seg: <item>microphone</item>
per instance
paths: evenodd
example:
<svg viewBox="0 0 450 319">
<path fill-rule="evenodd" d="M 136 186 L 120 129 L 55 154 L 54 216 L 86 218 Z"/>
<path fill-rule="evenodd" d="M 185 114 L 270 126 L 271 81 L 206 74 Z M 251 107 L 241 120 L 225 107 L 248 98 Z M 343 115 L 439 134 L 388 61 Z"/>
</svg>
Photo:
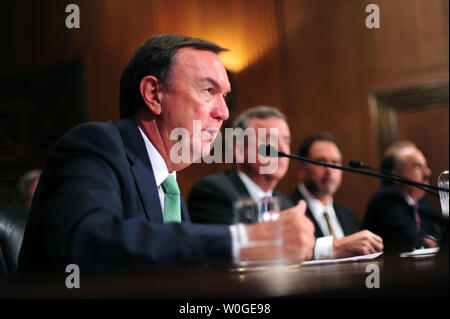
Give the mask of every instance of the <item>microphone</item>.
<svg viewBox="0 0 450 319">
<path fill-rule="evenodd" d="M 349 166 L 355 168 L 364 168 L 368 169 L 375 170 L 386 173 L 385 171 L 376 167 L 371 166 L 367 165 L 361 161 L 357 160 L 350 160 L 349 162 Z"/>
<path fill-rule="evenodd" d="M 393 181 L 397 181 L 402 183 L 431 189 L 440 191 L 449 192 L 449 189 L 432 185 L 421 183 L 402 177 L 396 175 L 375 173 L 370 172 L 348 167 L 335 165 L 313 160 L 309 158 L 285 153 L 280 151 L 271 145 L 267 144 L 263 144 L 258 147 L 258 153 L 263 156 L 270 157 L 286 157 L 304 162 L 306 162 L 317 165 L 341 170 L 374 177 L 385 179 Z"/>
<path fill-rule="evenodd" d="M 378 171 L 384 174 L 391 176 L 396 176 L 400 177 L 400 176 L 392 174 L 388 171 L 384 169 L 364 164 L 362 161 L 356 160 L 350 160 L 349 162 L 349 166 L 354 168 L 367 169 Z M 439 194 L 421 186 L 416 185 L 416 187 L 428 193 L 437 197 L 440 197 Z"/>
<path fill-rule="evenodd" d="M 269 144 L 260 144 L 258 148 L 258 154 L 267 157 L 277 157 L 281 156 L 278 154 L 281 153 L 276 148 Z"/>
</svg>

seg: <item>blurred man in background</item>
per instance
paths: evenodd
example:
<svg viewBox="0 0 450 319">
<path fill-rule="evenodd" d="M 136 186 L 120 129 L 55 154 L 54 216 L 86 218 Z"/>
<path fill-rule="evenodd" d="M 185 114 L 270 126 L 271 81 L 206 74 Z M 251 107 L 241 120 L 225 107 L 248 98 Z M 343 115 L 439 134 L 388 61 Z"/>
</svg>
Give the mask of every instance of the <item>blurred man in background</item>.
<svg viewBox="0 0 450 319">
<path fill-rule="evenodd" d="M 306 215 L 314 222 L 316 240 L 314 255 L 314 259 L 340 258 L 374 253 L 383 251 L 383 240 L 378 236 L 367 230 L 362 230 L 354 213 L 337 203 L 333 198 L 342 181 L 342 171 L 340 170 L 299 161 L 296 163 L 299 182 L 296 189 L 290 195 L 291 200 L 295 202 L 301 199 L 306 200 L 308 205 Z M 342 147 L 335 137 L 328 133 L 319 133 L 307 137 L 301 144 L 299 148 L 299 155 L 320 162 L 342 166 Z"/>
<path fill-rule="evenodd" d="M 237 139 L 233 146 L 234 156 L 237 162 L 234 169 L 209 176 L 201 180 L 194 185 L 189 196 L 188 205 L 192 220 L 199 223 L 210 223 L 233 224 L 233 206 L 237 200 L 250 197 L 256 200 L 266 197 L 279 197 L 281 209 L 286 209 L 295 205 L 275 187 L 288 171 L 289 158 L 277 158 L 277 168 L 270 174 L 262 174 L 259 169 L 269 163 L 262 163 L 258 155 L 258 147 L 262 144 L 269 144 L 276 140 L 279 150 L 290 154 L 291 134 L 285 116 L 276 108 L 265 106 L 259 106 L 248 109 L 238 116 L 232 125 L 234 130 L 245 130 L 250 129 L 256 135 L 250 135 L 247 141 Z M 277 129 L 277 136 L 271 136 L 270 128 Z"/>
<path fill-rule="evenodd" d="M 440 226 L 431 218 L 430 206 L 424 197 L 425 191 L 421 188 L 401 183 L 384 180 L 382 186 L 373 196 L 368 204 L 363 224 L 367 228 L 379 234 L 383 239 L 387 249 L 395 251 L 407 251 L 417 248 L 424 248 L 437 247 L 441 234 Z M 431 175 L 431 171 L 423 154 L 411 141 L 400 141 L 390 146 L 383 155 L 380 167 L 387 172 L 404 177 L 417 182 L 428 184 Z"/>
</svg>

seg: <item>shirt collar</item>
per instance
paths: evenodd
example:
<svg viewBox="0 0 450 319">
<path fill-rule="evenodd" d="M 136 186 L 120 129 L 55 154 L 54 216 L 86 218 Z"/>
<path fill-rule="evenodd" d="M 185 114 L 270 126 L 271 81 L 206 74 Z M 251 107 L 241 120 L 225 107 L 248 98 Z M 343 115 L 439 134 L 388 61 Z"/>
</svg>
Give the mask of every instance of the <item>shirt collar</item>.
<svg viewBox="0 0 450 319">
<path fill-rule="evenodd" d="M 333 210 L 333 198 L 331 198 L 327 205 L 324 205 L 321 201 L 314 197 L 305 186 L 303 183 L 299 183 L 297 187 L 300 192 L 304 197 L 309 206 L 312 211 L 318 211 L 322 212 L 326 210 L 328 211 Z"/>
<path fill-rule="evenodd" d="M 163 181 L 168 177 L 169 173 L 166 163 L 161 155 L 145 134 L 142 130 L 138 127 L 141 134 L 142 135 L 151 164 L 155 178 L 156 183 L 159 188 Z M 173 175 L 176 180 L 176 170 L 169 175 Z"/>
<path fill-rule="evenodd" d="M 405 198 L 409 206 L 414 206 L 416 202 L 412 197 L 405 193 L 404 192 Z"/>
<path fill-rule="evenodd" d="M 239 177 L 247 189 L 250 195 L 250 197 L 254 199 L 254 200 L 258 200 L 265 197 L 272 197 L 273 191 L 274 190 L 269 190 L 268 192 L 264 192 L 253 180 L 240 170 L 236 170 Z"/>
</svg>

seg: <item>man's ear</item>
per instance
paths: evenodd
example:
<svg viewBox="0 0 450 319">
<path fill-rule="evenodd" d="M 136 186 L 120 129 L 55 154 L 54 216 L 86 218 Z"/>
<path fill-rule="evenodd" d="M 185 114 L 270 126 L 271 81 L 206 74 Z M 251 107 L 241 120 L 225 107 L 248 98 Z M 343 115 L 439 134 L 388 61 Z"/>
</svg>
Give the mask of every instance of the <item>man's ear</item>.
<svg viewBox="0 0 450 319">
<path fill-rule="evenodd" d="M 161 91 L 162 85 L 156 77 L 152 76 L 147 76 L 142 78 L 140 82 L 140 87 L 139 87 L 142 98 L 145 103 L 151 112 L 156 115 L 160 115 L 162 111 L 161 104 Z"/>
</svg>

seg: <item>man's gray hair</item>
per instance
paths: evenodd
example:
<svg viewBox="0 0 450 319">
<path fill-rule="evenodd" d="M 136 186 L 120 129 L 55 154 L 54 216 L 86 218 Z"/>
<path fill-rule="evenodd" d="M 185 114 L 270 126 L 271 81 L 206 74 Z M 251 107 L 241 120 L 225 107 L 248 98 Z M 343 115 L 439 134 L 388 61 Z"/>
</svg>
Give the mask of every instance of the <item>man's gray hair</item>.
<svg viewBox="0 0 450 319">
<path fill-rule="evenodd" d="M 246 110 L 242 113 L 234 120 L 233 124 L 233 128 L 240 128 L 244 130 L 248 128 L 248 124 L 251 118 L 265 119 L 270 117 L 274 117 L 282 119 L 286 121 L 286 117 L 281 111 L 276 108 L 262 105 L 263 106 L 257 106 Z"/>
<path fill-rule="evenodd" d="M 400 169 L 403 164 L 400 154 L 404 149 L 413 148 L 418 148 L 413 142 L 409 141 L 398 141 L 387 148 L 382 157 L 380 165 L 382 169 L 388 172 L 392 173 L 393 170 Z M 383 184 L 391 184 L 392 182 L 388 180 L 383 180 Z"/>
<path fill-rule="evenodd" d="M 381 166 L 384 170 L 391 171 L 395 169 L 399 169 L 402 164 L 400 157 L 400 153 L 405 149 L 410 148 L 418 148 L 413 142 L 409 141 L 399 141 L 387 147 L 389 148 L 384 152 L 381 162 Z"/>
</svg>

